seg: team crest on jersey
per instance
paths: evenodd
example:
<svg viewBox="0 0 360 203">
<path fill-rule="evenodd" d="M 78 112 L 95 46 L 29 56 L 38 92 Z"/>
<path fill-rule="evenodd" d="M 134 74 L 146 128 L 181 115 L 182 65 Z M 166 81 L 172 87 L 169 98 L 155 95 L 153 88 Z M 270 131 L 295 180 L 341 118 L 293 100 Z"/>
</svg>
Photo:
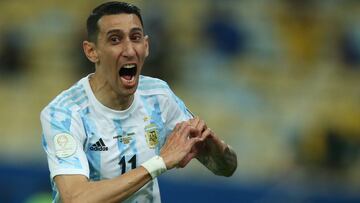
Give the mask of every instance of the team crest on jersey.
<svg viewBox="0 0 360 203">
<path fill-rule="evenodd" d="M 158 143 L 158 133 L 157 126 L 154 124 L 152 123 L 146 126 L 145 127 L 145 133 L 146 141 L 150 149 L 151 147 L 151 149 L 155 148 Z"/>
</svg>

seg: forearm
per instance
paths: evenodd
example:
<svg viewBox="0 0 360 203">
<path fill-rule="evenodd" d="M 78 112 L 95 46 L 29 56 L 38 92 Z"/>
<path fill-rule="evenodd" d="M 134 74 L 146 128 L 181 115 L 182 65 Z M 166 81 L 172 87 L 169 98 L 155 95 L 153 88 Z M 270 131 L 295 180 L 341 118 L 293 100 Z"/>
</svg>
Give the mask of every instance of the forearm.
<svg viewBox="0 0 360 203">
<path fill-rule="evenodd" d="M 68 183 L 64 183 L 62 179 L 55 180 L 63 183 L 60 185 L 67 185 L 71 184 L 73 186 L 65 189 L 61 191 L 61 188 L 59 188 L 61 192 L 61 198 L 64 203 L 69 202 L 118 202 L 123 201 L 137 191 L 148 182 L 151 180 L 151 176 L 146 169 L 142 167 L 139 167 L 113 179 L 97 181 L 91 182 L 86 180 L 86 181 L 79 182 L 76 184 Z M 68 189 L 68 191 L 65 190 Z"/>
<path fill-rule="evenodd" d="M 123 201 L 137 191 L 152 179 L 148 172 L 143 167 L 139 167 L 114 179 L 107 180 L 94 182 L 89 182 L 89 186 L 86 194 L 82 195 L 89 201 L 86 202 L 116 202 Z M 96 195 L 96 193 L 99 193 L 98 197 L 91 198 L 91 196 Z"/>
<path fill-rule="evenodd" d="M 224 142 L 220 142 L 222 143 L 215 146 L 209 147 L 207 146 L 205 149 L 205 153 L 202 153 L 197 156 L 197 159 L 205 166 L 215 174 L 228 177 L 232 175 L 235 171 L 237 167 L 237 158 L 236 154 L 230 146 L 225 144 Z"/>
</svg>

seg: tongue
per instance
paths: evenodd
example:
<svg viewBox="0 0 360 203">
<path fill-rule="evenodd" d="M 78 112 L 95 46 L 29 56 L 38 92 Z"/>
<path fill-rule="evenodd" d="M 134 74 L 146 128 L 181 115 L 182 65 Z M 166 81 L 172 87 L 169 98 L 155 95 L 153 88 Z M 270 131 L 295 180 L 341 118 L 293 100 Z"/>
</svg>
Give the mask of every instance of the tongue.
<svg viewBox="0 0 360 203">
<path fill-rule="evenodd" d="M 124 76 L 120 76 L 127 80 L 131 80 L 132 76 L 128 75 L 122 75 Z"/>
</svg>

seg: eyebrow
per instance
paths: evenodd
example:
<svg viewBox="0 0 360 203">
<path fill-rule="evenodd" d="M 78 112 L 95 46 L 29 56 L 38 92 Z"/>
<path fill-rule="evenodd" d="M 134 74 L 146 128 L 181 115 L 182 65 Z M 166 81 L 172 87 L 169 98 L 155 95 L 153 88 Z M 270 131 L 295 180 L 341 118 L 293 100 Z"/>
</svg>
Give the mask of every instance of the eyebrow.
<svg viewBox="0 0 360 203">
<path fill-rule="evenodd" d="M 106 36 L 108 36 L 112 34 L 124 33 L 123 32 L 121 29 L 113 29 L 109 30 L 106 34 Z M 143 32 L 143 29 L 138 27 L 134 27 L 136 28 L 133 28 L 129 31 L 131 32 L 129 33 L 134 32 L 138 31 Z"/>
</svg>

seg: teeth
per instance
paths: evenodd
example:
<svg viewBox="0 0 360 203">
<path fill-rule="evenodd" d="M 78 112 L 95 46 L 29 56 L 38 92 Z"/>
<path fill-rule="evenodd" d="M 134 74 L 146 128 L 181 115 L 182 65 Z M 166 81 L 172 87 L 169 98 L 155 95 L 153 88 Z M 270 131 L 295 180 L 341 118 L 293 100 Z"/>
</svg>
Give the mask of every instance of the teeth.
<svg viewBox="0 0 360 203">
<path fill-rule="evenodd" d="M 136 65 L 134 64 L 127 64 L 123 66 L 123 68 L 130 69 L 131 68 L 135 68 Z"/>
</svg>

